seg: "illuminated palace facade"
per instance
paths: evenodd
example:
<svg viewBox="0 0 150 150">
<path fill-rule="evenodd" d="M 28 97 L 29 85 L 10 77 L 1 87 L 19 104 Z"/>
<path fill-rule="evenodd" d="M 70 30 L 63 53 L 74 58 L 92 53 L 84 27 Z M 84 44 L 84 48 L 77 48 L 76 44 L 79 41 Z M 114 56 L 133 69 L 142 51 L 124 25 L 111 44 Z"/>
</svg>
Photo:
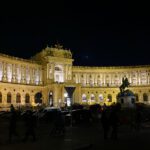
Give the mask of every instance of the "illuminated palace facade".
<svg viewBox="0 0 150 150">
<path fill-rule="evenodd" d="M 103 104 L 103 103 L 110 104 L 116 101 L 117 94 L 119 93 L 119 86 L 121 85 L 123 77 L 127 77 L 130 83 L 130 90 L 133 91 L 136 96 L 136 101 L 149 104 L 150 102 L 150 66 L 132 66 L 112 67 L 96 67 L 74 66 L 73 65 L 72 53 L 68 50 L 63 49 L 60 45 L 55 47 L 47 47 L 38 53 L 29 60 L 19 58 L 2 54 L 0 54 L 0 107 L 6 107 L 11 105 L 9 104 L 14 104 L 15 106 L 26 105 L 33 105 L 33 106 L 37 104 L 36 97 L 37 93 L 41 93 L 42 97 L 41 96 L 42 103 L 46 105 L 61 106 L 65 104 L 67 100 L 67 96 L 66 92 L 65 87 L 75 87 L 75 90 L 73 94 L 73 103 L 81 103 L 92 104 L 96 103 Z"/>
</svg>

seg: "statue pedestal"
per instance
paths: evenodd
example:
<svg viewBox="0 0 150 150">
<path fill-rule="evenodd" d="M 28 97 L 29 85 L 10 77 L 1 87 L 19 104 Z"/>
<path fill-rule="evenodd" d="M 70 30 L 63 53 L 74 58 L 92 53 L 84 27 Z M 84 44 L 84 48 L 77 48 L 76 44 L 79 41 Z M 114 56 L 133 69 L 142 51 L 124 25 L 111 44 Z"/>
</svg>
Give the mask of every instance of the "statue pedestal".
<svg viewBox="0 0 150 150">
<path fill-rule="evenodd" d="M 132 91 L 128 90 L 127 90 L 123 92 L 118 94 L 117 98 L 117 102 L 121 104 L 121 107 L 128 108 L 134 108 L 135 106 L 136 97 L 135 96 Z"/>
</svg>

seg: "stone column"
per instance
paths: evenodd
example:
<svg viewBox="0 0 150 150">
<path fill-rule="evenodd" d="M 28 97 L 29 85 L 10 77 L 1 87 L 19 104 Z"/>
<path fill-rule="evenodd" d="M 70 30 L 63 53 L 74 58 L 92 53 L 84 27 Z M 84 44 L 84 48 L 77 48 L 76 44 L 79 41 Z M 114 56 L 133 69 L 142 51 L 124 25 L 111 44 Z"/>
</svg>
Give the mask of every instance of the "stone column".
<svg viewBox="0 0 150 150">
<path fill-rule="evenodd" d="M 65 65 L 65 71 L 64 69 L 65 79 L 67 82 L 68 78 L 68 65 Z"/>
<path fill-rule="evenodd" d="M 49 64 L 47 64 L 47 79 L 49 79 L 49 71 L 50 73 L 49 68 Z"/>
<path fill-rule="evenodd" d="M 27 83 L 27 78 L 26 80 L 27 77 L 27 73 L 26 75 L 27 69 L 25 65 L 24 67 L 24 83 Z"/>
<path fill-rule="evenodd" d="M 32 68 L 32 84 L 35 84 L 35 68 Z"/>
<path fill-rule="evenodd" d="M 22 64 L 20 67 L 21 75 L 21 83 L 24 83 L 24 72 Z"/>
<path fill-rule="evenodd" d="M 84 86 L 86 86 L 86 74 L 85 73 L 83 74 Z"/>
<path fill-rule="evenodd" d="M 120 73 L 119 82 L 120 80 L 120 86 L 122 83 L 122 79 L 123 75 L 124 74 Z"/>
<path fill-rule="evenodd" d="M 15 64 L 12 64 L 12 77 L 11 81 L 14 82 L 16 82 L 16 75 L 15 68 Z"/>
<path fill-rule="evenodd" d="M 14 73 L 15 71 L 15 78 L 17 83 L 18 83 L 18 79 L 17 68 L 18 67 L 16 63 L 14 69 L 15 69 Z"/>
<path fill-rule="evenodd" d="M 79 72 L 78 77 L 78 83 L 81 83 L 81 79 L 80 81 L 81 77 L 81 74 Z"/>
<path fill-rule="evenodd" d="M 138 76 L 139 77 L 138 80 L 140 86 L 141 84 L 141 73 L 139 71 Z"/>
<path fill-rule="evenodd" d="M 105 78 L 106 74 L 104 72 L 103 77 L 103 81 L 104 87 L 106 84 Z"/>
<path fill-rule="evenodd" d="M 32 68 L 29 68 L 30 76 L 30 84 L 33 84 L 33 75 Z"/>
<path fill-rule="evenodd" d="M 131 72 L 128 73 L 129 77 L 129 83 L 131 83 L 132 85 L 133 81 L 133 73 Z"/>
<path fill-rule="evenodd" d="M 87 73 L 86 76 L 86 85 L 89 86 L 89 77 Z"/>
<path fill-rule="evenodd" d="M 64 63 L 63 68 L 63 74 L 64 82 L 66 82 L 66 73 L 67 75 L 66 69 L 66 65 Z"/>
<path fill-rule="evenodd" d="M 3 69 L 3 73 L 2 80 L 3 82 L 7 82 L 7 63 L 6 62 L 2 62 Z"/>
<path fill-rule="evenodd" d="M 148 79 L 148 86 L 150 83 L 150 74 L 149 76 L 150 73 L 148 73 L 147 77 Z"/>
<path fill-rule="evenodd" d="M 77 83 L 77 77 L 76 73 L 74 73 L 75 79 L 75 83 Z"/>
<path fill-rule="evenodd" d="M 148 86 L 149 82 L 149 77 L 147 72 L 146 74 L 146 83 Z"/>
<path fill-rule="evenodd" d="M 67 76 L 67 80 L 71 80 L 71 69 L 72 71 L 71 66 L 72 65 L 68 65 L 68 69 L 67 74 L 68 72 Z"/>
<path fill-rule="evenodd" d="M 94 85 L 97 86 L 97 76 L 99 75 L 95 74 L 94 75 Z"/>
<path fill-rule="evenodd" d="M 84 77 L 85 75 L 85 86 L 87 86 L 87 74 L 85 73 Z"/>
<path fill-rule="evenodd" d="M 52 70 L 53 72 L 52 64 L 50 63 L 48 64 L 47 73 L 48 79 L 52 79 Z"/>
<path fill-rule="evenodd" d="M 42 80 L 42 68 L 39 68 L 39 84 L 41 85 L 43 83 Z"/>
<path fill-rule="evenodd" d="M 113 75 L 114 74 L 110 73 L 109 78 L 109 86 L 112 86 L 112 83 Z"/>
<path fill-rule="evenodd" d="M 139 79 L 138 81 L 139 75 L 137 71 L 136 74 L 136 85 L 139 85 Z"/>
<path fill-rule="evenodd" d="M 50 63 L 49 65 L 48 63 L 47 70 L 47 78 L 50 79 L 54 79 L 54 63 Z"/>
</svg>

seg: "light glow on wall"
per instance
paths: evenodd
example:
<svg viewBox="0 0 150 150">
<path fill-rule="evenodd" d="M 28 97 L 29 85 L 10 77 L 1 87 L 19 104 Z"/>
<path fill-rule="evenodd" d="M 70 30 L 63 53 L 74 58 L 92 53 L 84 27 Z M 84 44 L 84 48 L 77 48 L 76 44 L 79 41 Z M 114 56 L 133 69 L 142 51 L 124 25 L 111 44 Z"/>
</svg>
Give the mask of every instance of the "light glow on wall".
<svg viewBox="0 0 150 150">
<path fill-rule="evenodd" d="M 9 64 L 7 66 L 7 74 L 8 82 L 11 82 L 12 76 L 12 66 L 13 65 Z"/>
<path fill-rule="evenodd" d="M 60 83 L 64 82 L 64 76 L 63 67 L 61 65 L 57 65 L 55 66 L 54 77 L 54 81 Z"/>
</svg>

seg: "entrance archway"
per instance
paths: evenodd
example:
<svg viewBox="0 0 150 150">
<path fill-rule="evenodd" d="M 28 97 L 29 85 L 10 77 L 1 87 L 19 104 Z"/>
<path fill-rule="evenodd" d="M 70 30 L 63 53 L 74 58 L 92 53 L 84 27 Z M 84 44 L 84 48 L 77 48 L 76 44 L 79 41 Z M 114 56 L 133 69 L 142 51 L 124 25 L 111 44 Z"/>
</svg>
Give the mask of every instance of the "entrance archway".
<svg viewBox="0 0 150 150">
<path fill-rule="evenodd" d="M 38 104 L 38 103 L 41 104 L 42 102 L 42 94 L 43 93 L 39 92 L 37 94 L 36 92 L 34 99 L 35 97 L 35 103 Z"/>
</svg>

